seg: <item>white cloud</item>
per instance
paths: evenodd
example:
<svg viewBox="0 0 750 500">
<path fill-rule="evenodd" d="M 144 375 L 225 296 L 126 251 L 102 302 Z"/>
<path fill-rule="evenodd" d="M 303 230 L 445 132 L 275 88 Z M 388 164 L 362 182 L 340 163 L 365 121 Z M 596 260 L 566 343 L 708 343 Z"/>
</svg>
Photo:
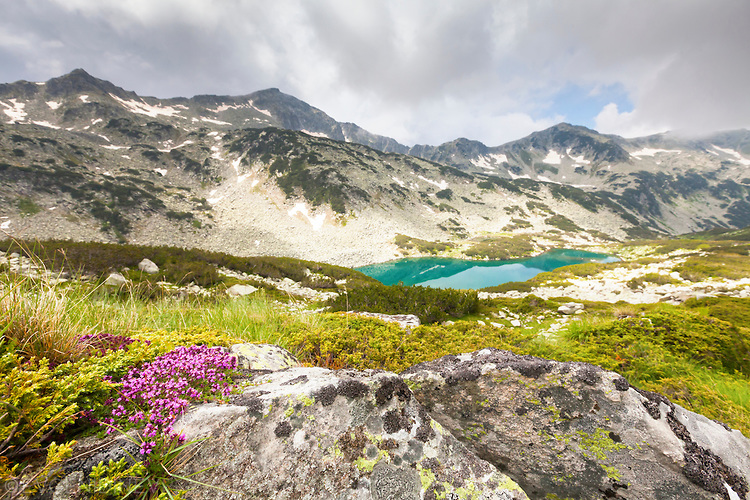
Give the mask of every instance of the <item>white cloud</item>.
<svg viewBox="0 0 750 500">
<path fill-rule="evenodd" d="M 619 112 L 617 104 L 609 102 L 595 118 L 596 130 L 606 134 L 614 134 L 629 138 L 649 135 L 668 131 L 669 127 L 650 124 L 646 123 L 638 117 L 636 110 L 628 112 Z"/>
</svg>

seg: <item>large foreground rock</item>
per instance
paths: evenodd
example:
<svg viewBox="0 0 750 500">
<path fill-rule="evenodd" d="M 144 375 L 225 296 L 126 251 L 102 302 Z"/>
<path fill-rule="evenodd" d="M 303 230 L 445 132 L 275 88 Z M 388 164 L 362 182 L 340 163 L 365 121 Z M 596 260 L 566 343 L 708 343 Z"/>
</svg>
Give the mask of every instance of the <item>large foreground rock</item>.
<svg viewBox="0 0 750 500">
<path fill-rule="evenodd" d="M 409 499 L 466 498 L 506 500 L 528 498 L 517 485 L 493 466 L 477 457 L 425 412 L 401 378 L 391 373 L 379 371 L 332 371 L 320 368 L 295 368 L 252 378 L 252 383 L 228 405 L 205 404 L 194 408 L 175 424 L 175 429 L 184 431 L 188 439 L 207 438 L 189 465 L 188 473 L 210 468 L 194 478 L 224 490 L 201 487 L 191 489 L 187 498 L 198 499 L 230 498 L 279 499 Z"/>
<path fill-rule="evenodd" d="M 634 390 L 623 377 L 588 364 L 555 362 L 493 349 L 485 349 L 471 354 L 448 356 L 410 368 L 401 375 L 430 415 L 484 458 L 505 472 L 523 488 L 530 498 L 621 499 L 747 499 L 750 474 L 750 442 L 738 431 L 734 431 L 672 403 L 661 395 Z"/>
</svg>

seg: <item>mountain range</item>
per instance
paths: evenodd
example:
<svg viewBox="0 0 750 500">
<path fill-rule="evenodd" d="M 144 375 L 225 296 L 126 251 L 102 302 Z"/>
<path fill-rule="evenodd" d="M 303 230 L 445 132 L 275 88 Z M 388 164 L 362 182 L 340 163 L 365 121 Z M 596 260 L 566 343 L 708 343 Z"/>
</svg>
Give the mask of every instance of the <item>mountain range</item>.
<svg viewBox="0 0 750 500">
<path fill-rule="evenodd" d="M 141 96 L 79 70 L 49 81 L 0 84 L 0 228 L 11 237 L 112 241 L 197 247 L 243 255 L 264 254 L 283 255 L 347 265 L 360 265 L 389 259 L 439 245 L 456 255 L 494 255 L 486 249 L 523 242 L 530 251 L 563 244 L 584 244 L 750 225 L 750 130 L 727 131 L 700 138 L 684 138 L 671 133 L 628 139 L 564 123 L 503 145 L 491 146 L 463 138 L 436 146 L 404 146 L 393 139 L 371 133 L 354 124 L 338 122 L 320 110 L 274 88 L 239 96 L 201 96 L 165 99 Z"/>
</svg>

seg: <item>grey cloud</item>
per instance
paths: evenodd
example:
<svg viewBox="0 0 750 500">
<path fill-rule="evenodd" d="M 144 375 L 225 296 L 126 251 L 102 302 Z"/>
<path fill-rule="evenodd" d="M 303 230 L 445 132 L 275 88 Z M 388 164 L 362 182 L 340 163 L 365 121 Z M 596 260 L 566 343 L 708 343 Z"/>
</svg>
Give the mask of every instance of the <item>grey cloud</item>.
<svg viewBox="0 0 750 500">
<path fill-rule="evenodd" d="M 369 2 L 346 0 L 289 1 L 233 0 L 210 2 L 199 0 L 173 0 L 126 2 L 106 0 L 37 0 L 33 2 L 6 2 L 0 26 L 0 81 L 45 80 L 77 67 L 141 94 L 165 97 L 206 93 L 241 94 L 273 86 L 298 97 L 336 117 L 407 142 L 436 143 L 464 136 L 497 145 L 563 118 L 555 108 L 557 92 L 571 84 L 584 88 L 620 84 L 627 90 L 636 110 L 627 115 L 610 117 L 611 132 L 661 125 L 682 129 L 747 127 L 750 123 L 750 101 L 744 92 L 750 75 L 750 32 L 745 25 L 750 16 L 750 1 L 645 0 L 469 1 L 426 0 Z"/>
</svg>

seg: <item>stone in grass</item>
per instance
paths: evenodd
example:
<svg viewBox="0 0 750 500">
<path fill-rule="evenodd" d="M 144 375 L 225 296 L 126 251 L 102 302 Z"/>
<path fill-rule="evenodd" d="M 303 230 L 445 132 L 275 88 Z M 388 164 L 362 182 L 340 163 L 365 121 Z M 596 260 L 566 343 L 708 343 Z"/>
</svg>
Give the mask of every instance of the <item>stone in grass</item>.
<svg viewBox="0 0 750 500">
<path fill-rule="evenodd" d="M 747 500 L 750 475 L 750 441 L 738 432 L 680 407 L 659 394 L 635 390 L 621 375 L 584 363 L 551 361 L 494 349 L 485 349 L 473 353 L 446 357 L 411 367 L 401 374 L 417 398 L 435 419 L 463 441 L 479 455 L 505 472 L 533 499 L 558 498 L 594 499 L 609 498 L 633 499 L 666 498 L 714 499 L 735 497 Z"/>
<path fill-rule="evenodd" d="M 241 344 L 231 345 L 230 352 L 236 356 L 238 361 L 238 368 L 244 369 L 257 370 L 277 371 L 300 366 L 298 360 L 286 350 L 281 347 L 270 344 L 260 344 L 245 343 Z"/>
<path fill-rule="evenodd" d="M 442 498 L 475 498 L 516 500 L 528 498 L 516 484 L 490 464 L 474 455 L 449 432 L 433 420 L 416 400 L 402 379 L 392 373 L 380 371 L 329 370 L 321 368 L 296 368 L 255 377 L 247 388 L 226 405 L 206 404 L 193 408 L 174 425 L 174 429 L 185 433 L 188 440 L 207 438 L 182 473 L 187 474 L 203 470 L 193 478 L 214 488 L 187 483 L 176 485 L 188 489 L 187 499 L 242 498 L 286 500 L 305 498 L 315 499 L 410 500 Z"/>
<path fill-rule="evenodd" d="M 227 295 L 234 298 L 248 295 L 254 293 L 258 289 L 256 287 L 249 285 L 239 284 L 235 284 L 230 287 L 226 290 Z"/>
<path fill-rule="evenodd" d="M 138 269 L 148 274 L 157 274 L 159 271 L 159 267 L 152 261 L 146 258 L 144 258 L 138 265 Z"/>
<path fill-rule="evenodd" d="M 127 284 L 128 280 L 121 274 L 116 272 L 109 275 L 104 282 L 104 286 L 115 288 L 119 288 Z"/>
<path fill-rule="evenodd" d="M 584 305 L 579 303 L 574 302 L 570 302 L 562 305 L 558 307 L 558 312 L 562 314 L 569 315 L 575 314 L 584 309 Z"/>
</svg>

